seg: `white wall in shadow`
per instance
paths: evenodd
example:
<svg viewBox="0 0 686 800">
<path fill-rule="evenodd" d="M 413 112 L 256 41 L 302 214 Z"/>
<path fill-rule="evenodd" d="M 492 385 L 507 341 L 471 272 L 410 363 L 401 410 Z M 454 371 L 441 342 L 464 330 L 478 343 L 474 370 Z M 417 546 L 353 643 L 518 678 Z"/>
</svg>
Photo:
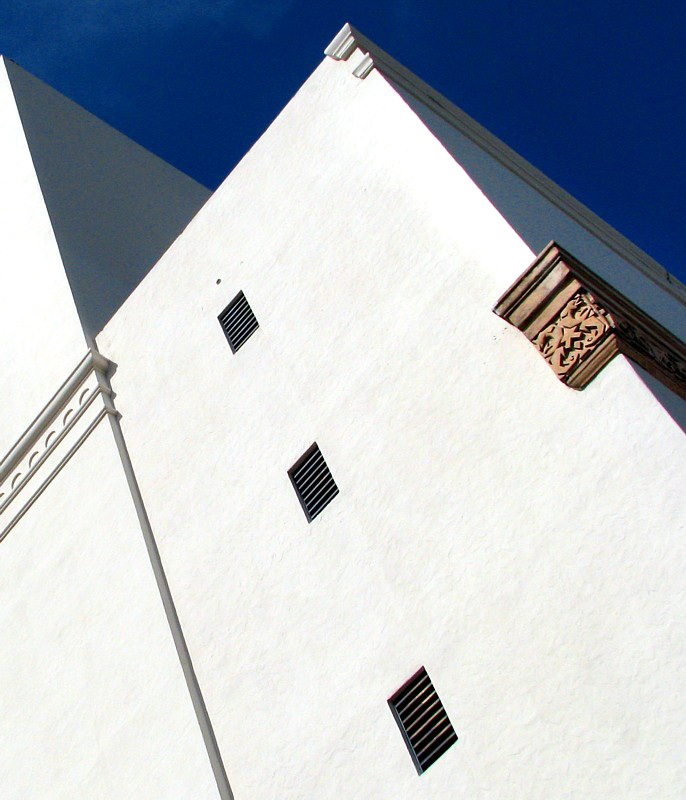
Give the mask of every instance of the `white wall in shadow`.
<svg viewBox="0 0 686 800">
<path fill-rule="evenodd" d="M 664 385 L 664 384 L 637 364 L 629 359 L 627 359 L 633 368 L 656 399 L 682 430 L 686 433 L 686 401 Z"/>
<path fill-rule="evenodd" d="M 8 60 L 7 69 L 34 164 L 84 330 L 89 336 L 98 333 L 211 194 L 209 190 L 161 160 Z"/>
<path fill-rule="evenodd" d="M 393 82 L 389 81 L 408 105 L 472 179 L 535 255 L 553 239 L 682 339 L 686 339 L 686 316 L 683 304 L 659 287 L 530 185 L 485 151 L 469 138 L 415 97 Z"/>
</svg>

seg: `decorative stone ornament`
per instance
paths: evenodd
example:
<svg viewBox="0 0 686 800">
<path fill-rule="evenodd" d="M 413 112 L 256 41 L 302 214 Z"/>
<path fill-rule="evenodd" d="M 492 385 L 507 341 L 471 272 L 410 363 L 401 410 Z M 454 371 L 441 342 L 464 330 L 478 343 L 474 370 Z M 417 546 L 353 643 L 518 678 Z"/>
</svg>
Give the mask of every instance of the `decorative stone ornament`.
<svg viewBox="0 0 686 800">
<path fill-rule="evenodd" d="M 572 388 L 583 389 L 618 352 L 632 359 L 671 389 L 686 399 L 686 345 L 557 244 L 551 241 L 531 265 L 497 302 L 494 311 L 524 333 L 547 362 L 561 381 Z"/>
<path fill-rule="evenodd" d="M 562 381 L 576 388 L 582 388 L 617 351 L 613 329 L 613 321 L 609 314 L 586 293 L 580 291 L 568 301 L 551 324 L 541 330 L 533 341 L 534 344 Z"/>
</svg>

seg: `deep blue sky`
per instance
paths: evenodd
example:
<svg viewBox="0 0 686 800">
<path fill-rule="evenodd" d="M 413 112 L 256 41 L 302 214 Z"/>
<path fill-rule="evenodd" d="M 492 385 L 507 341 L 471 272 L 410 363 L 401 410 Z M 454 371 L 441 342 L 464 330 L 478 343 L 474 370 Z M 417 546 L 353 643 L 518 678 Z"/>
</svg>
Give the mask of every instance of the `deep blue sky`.
<svg viewBox="0 0 686 800">
<path fill-rule="evenodd" d="M 291 0 L 0 0 L 0 51 L 151 150 L 211 188 L 215 188 L 276 115 L 321 60 L 323 48 L 348 20 L 686 282 L 686 216 L 683 203 L 686 86 L 683 43 L 686 9 L 683 3 L 646 2 L 455 0 L 449 3 L 411 0 L 376 0 L 309 3 Z"/>
</svg>

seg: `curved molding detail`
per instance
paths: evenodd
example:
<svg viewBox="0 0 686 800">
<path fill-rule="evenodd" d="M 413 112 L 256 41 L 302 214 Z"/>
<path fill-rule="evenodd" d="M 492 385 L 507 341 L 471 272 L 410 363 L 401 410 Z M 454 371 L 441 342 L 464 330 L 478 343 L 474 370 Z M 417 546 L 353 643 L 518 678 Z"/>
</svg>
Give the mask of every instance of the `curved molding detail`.
<svg viewBox="0 0 686 800">
<path fill-rule="evenodd" d="M 371 43 L 347 22 L 324 51 L 325 55 L 337 61 L 347 61 L 358 48 L 361 52 L 361 60 L 353 66 L 352 74 L 357 78 L 362 79 L 366 78 L 375 66 L 375 61 L 371 51 Z"/>
<path fill-rule="evenodd" d="M 686 345 L 557 244 L 551 241 L 531 265 L 497 302 L 494 311 L 524 333 L 547 362 L 561 381 L 572 388 L 583 389 L 618 352 L 635 361 L 669 388 L 686 400 Z"/>
<path fill-rule="evenodd" d="M 359 33 L 353 29 L 347 22 L 323 52 L 328 56 L 336 60 L 347 60 L 357 46 L 356 39 Z"/>
<path fill-rule="evenodd" d="M 113 364 L 95 350 L 89 350 L 87 354 L 0 462 L 0 542 L 4 538 L 105 416 L 117 413 L 114 407 L 108 376 L 112 371 Z"/>
<path fill-rule="evenodd" d="M 375 66 L 375 63 L 370 53 L 367 53 L 353 70 L 353 75 L 359 79 L 363 79 L 367 77 Z"/>
</svg>

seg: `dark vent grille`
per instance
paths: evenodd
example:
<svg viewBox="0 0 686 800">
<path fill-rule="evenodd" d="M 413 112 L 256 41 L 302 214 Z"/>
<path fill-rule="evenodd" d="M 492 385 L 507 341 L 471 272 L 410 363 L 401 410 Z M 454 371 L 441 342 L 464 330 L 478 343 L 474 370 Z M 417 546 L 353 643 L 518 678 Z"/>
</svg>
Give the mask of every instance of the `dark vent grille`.
<svg viewBox="0 0 686 800">
<path fill-rule="evenodd" d="M 457 741 L 457 736 L 441 702 L 425 669 L 422 667 L 410 680 L 389 699 L 389 704 L 402 733 L 419 774 L 427 769 Z"/>
<path fill-rule="evenodd" d="M 259 326 L 258 322 L 242 290 L 231 302 L 218 317 L 219 321 L 233 352 L 238 350 Z"/>
<path fill-rule="evenodd" d="M 312 521 L 331 501 L 339 492 L 336 484 L 316 442 L 298 461 L 289 471 L 289 475 L 308 520 Z"/>
</svg>

